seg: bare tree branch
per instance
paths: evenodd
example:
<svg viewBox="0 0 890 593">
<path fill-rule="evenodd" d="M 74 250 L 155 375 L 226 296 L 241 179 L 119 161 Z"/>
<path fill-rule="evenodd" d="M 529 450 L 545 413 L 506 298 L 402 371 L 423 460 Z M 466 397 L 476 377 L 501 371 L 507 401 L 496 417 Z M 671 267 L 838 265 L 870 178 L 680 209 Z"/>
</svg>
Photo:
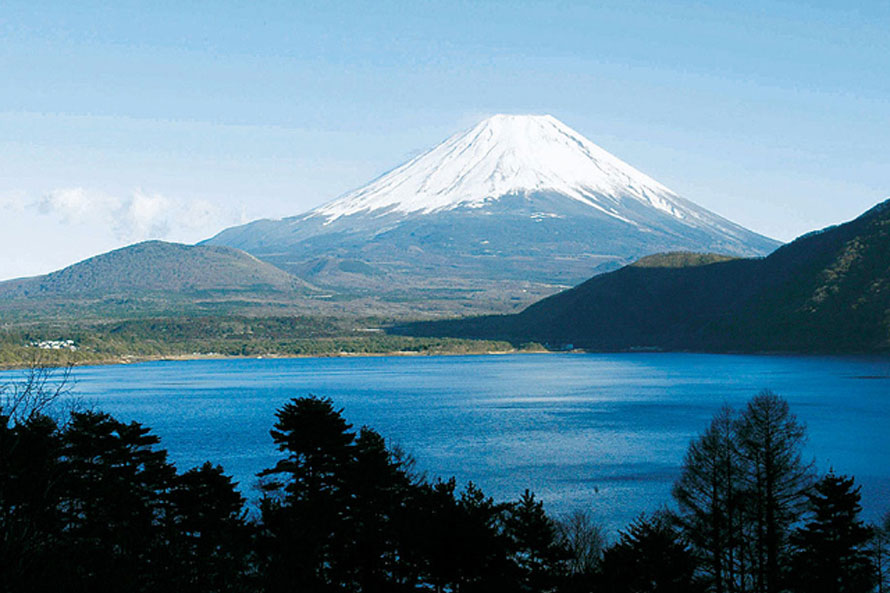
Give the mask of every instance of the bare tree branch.
<svg viewBox="0 0 890 593">
<path fill-rule="evenodd" d="M 48 414 L 53 406 L 71 394 L 76 383 L 72 374 L 73 364 L 69 363 L 64 366 L 53 366 L 37 356 L 24 369 L 20 378 L 11 380 L 0 386 L 0 414 L 9 424 L 19 424 L 33 420 L 36 416 Z"/>
</svg>

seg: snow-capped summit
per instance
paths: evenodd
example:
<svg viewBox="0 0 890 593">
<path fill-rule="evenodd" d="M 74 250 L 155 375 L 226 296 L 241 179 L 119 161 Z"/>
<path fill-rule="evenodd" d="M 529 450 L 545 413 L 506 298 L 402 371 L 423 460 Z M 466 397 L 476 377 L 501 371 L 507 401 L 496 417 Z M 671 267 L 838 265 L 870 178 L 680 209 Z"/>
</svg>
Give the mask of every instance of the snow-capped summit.
<svg viewBox="0 0 890 593">
<path fill-rule="evenodd" d="M 620 212 L 620 199 L 629 197 L 679 218 L 687 215 L 674 192 L 609 153 L 550 115 L 509 115 L 499 114 L 486 119 L 467 131 L 456 134 L 435 147 L 364 186 L 314 210 L 311 214 L 324 216 L 329 221 L 356 213 L 383 210 L 406 213 L 417 212 L 429 213 L 461 206 L 477 207 L 500 196 L 538 192 L 551 192 L 564 195 L 616 218 L 626 220 Z"/>
<path fill-rule="evenodd" d="M 557 284 L 573 284 L 650 254 L 668 251 L 714 252 L 735 255 L 764 255 L 779 244 L 744 228 L 681 197 L 549 115 L 495 115 L 359 188 L 311 211 L 281 220 L 263 220 L 223 231 L 208 242 L 240 248 L 325 288 L 379 295 L 393 292 L 402 303 L 408 294 L 424 303 L 430 298 L 452 299 L 459 293 L 472 304 L 484 294 L 495 309 L 529 302 L 532 288 L 539 295 L 551 293 Z"/>
</svg>

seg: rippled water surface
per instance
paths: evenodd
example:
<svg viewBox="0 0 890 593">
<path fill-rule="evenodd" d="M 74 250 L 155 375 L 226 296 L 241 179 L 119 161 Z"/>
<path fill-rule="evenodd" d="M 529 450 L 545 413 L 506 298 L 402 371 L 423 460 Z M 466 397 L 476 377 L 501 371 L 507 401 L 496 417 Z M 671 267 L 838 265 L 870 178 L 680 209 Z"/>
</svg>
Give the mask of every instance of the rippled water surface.
<svg viewBox="0 0 890 593">
<path fill-rule="evenodd" d="M 859 357 L 783 357 L 681 354 L 543 355 L 442 357 L 397 357 L 184 361 L 76 369 L 77 393 L 85 400 L 125 420 L 137 420 L 153 428 L 181 469 L 211 460 L 235 475 L 246 495 L 255 497 L 254 473 L 273 464 L 277 456 L 268 434 L 276 408 L 292 397 L 310 394 L 331 397 L 356 427 L 367 423 L 412 454 L 428 474 L 474 481 L 495 498 L 514 498 L 528 486 L 556 513 L 587 505 L 612 526 L 620 526 L 637 514 L 670 502 L 670 490 L 689 440 L 705 428 L 715 410 L 724 403 L 740 407 L 761 389 L 769 388 L 785 397 L 809 429 L 808 455 L 816 459 L 818 469 L 854 474 L 862 484 L 867 518 L 874 519 L 890 507 L 890 359 Z"/>
</svg>

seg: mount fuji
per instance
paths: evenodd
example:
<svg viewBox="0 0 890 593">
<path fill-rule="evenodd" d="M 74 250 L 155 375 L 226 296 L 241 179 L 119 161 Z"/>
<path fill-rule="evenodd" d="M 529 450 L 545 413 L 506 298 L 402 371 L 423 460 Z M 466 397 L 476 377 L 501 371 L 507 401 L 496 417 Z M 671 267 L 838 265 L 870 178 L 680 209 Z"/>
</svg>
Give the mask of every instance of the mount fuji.
<svg viewBox="0 0 890 593">
<path fill-rule="evenodd" d="M 674 251 L 714 252 L 737 256 L 761 256 L 773 251 L 780 243 L 735 224 L 691 202 L 601 148 L 550 115 L 494 115 L 367 184 L 305 214 L 278 220 L 261 220 L 225 230 L 206 243 L 236 247 L 321 286 L 344 292 L 403 296 L 418 289 L 441 297 L 445 290 L 471 301 L 484 294 L 501 301 L 487 303 L 494 309 L 518 307 L 538 297 L 657 252 Z"/>
</svg>

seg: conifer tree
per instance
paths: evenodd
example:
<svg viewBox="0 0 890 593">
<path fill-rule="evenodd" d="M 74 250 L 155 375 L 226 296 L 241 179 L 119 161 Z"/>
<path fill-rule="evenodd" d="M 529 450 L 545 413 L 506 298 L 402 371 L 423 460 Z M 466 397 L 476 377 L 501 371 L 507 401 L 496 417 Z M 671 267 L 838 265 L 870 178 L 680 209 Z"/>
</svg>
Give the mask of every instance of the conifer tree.
<svg viewBox="0 0 890 593">
<path fill-rule="evenodd" d="M 722 593 L 739 590 L 744 586 L 746 568 L 743 548 L 744 500 L 744 461 L 739 453 L 732 410 L 725 406 L 715 416 L 706 432 L 690 444 L 684 460 L 683 471 L 673 490 L 673 494 L 680 507 L 680 522 L 700 563 L 705 582 L 711 591 Z"/>
<path fill-rule="evenodd" d="M 875 568 L 867 547 L 873 532 L 859 519 L 860 507 L 860 488 L 854 485 L 853 477 L 838 476 L 830 473 L 815 484 L 808 496 L 810 517 L 805 526 L 796 530 L 792 539 L 796 551 L 792 559 L 793 577 L 790 582 L 792 590 L 804 593 L 870 593 L 876 582 Z"/>
<path fill-rule="evenodd" d="M 169 544 L 175 555 L 177 591 L 196 593 L 238 591 L 246 590 L 251 571 L 249 564 L 252 531 L 245 521 L 244 499 L 238 492 L 230 477 L 225 475 L 222 468 L 208 462 L 200 467 L 191 469 L 175 477 L 170 494 L 171 507 Z"/>
<path fill-rule="evenodd" d="M 402 526 L 403 537 L 406 537 L 406 546 L 411 552 L 411 558 L 418 567 L 423 580 L 427 582 L 438 592 L 455 587 L 461 580 L 462 555 L 464 542 L 461 531 L 463 512 L 455 499 L 456 483 L 454 477 L 446 481 L 438 480 L 432 483 L 420 484 L 411 495 L 410 503 L 413 509 L 411 520 Z"/>
<path fill-rule="evenodd" d="M 568 552 L 561 544 L 556 523 L 545 513 L 542 501 L 535 499 L 534 495 L 527 488 L 518 501 L 510 505 L 507 511 L 506 531 L 511 543 L 512 561 L 516 568 L 520 591 L 543 593 L 555 590 L 566 574 L 566 567 L 569 557 Z"/>
<path fill-rule="evenodd" d="M 787 566 L 790 552 L 789 539 L 792 527 L 802 514 L 806 500 L 806 492 L 812 483 L 811 470 L 812 464 L 803 461 L 802 452 L 806 433 L 805 428 L 791 412 L 788 403 L 771 391 L 765 390 L 751 400 L 737 423 L 738 448 L 744 463 L 746 514 L 751 533 L 747 536 L 753 580 L 753 590 L 757 593 L 778 593 L 782 588 L 783 567 Z"/>
<path fill-rule="evenodd" d="M 273 467 L 262 472 L 258 476 L 272 479 L 262 486 L 266 493 L 261 502 L 263 533 L 262 555 L 268 588 L 273 591 L 289 591 L 295 588 L 307 591 L 333 591 L 342 567 L 335 564 L 339 551 L 335 548 L 338 533 L 342 532 L 344 512 L 348 502 L 344 486 L 353 453 L 355 434 L 329 399 L 306 397 L 293 399 L 276 412 L 277 421 L 270 433 L 279 450 L 287 455 Z"/>
<path fill-rule="evenodd" d="M 363 426 L 355 442 L 354 459 L 348 474 L 345 487 L 349 495 L 348 508 L 344 509 L 345 530 L 340 535 L 342 540 L 338 545 L 342 555 L 341 565 L 350 573 L 348 578 L 359 591 L 393 591 L 416 580 L 416 572 L 402 566 L 409 553 L 400 529 L 405 525 L 412 510 L 407 501 L 412 484 L 400 458 L 386 447 L 384 438 L 374 430 Z"/>
<path fill-rule="evenodd" d="M 0 409 L 0 566 L 0 591 L 17 591 L 38 590 L 44 586 L 51 588 L 62 584 L 61 571 L 63 560 L 58 552 L 59 540 L 64 524 L 61 508 L 63 480 L 63 471 L 61 467 L 61 441 L 56 424 L 50 419 L 37 413 L 15 422 Z"/>
<path fill-rule="evenodd" d="M 598 580 L 598 590 L 614 593 L 693 593 L 703 589 L 695 580 L 696 564 L 695 557 L 683 539 L 681 533 L 674 528 L 672 518 L 663 512 L 649 517 L 641 515 L 621 534 L 618 542 L 604 551 Z"/>
<path fill-rule="evenodd" d="M 484 592 L 515 591 L 516 576 L 512 572 L 509 557 L 509 539 L 504 532 L 503 521 L 504 505 L 496 503 L 474 484 L 470 481 L 457 499 L 457 523 L 450 528 L 456 530 L 457 546 L 452 552 L 458 561 L 458 581 L 456 585 L 460 590 L 466 592 Z"/>
<path fill-rule="evenodd" d="M 166 451 L 156 447 L 160 439 L 139 423 L 123 424 L 107 414 L 96 412 L 74 412 L 63 436 L 63 464 L 66 476 L 64 509 L 66 552 L 70 559 L 71 579 L 97 588 L 111 582 L 131 592 L 161 588 L 172 558 L 163 531 L 163 525 L 169 506 L 167 496 L 176 470 L 166 459 Z"/>
</svg>

